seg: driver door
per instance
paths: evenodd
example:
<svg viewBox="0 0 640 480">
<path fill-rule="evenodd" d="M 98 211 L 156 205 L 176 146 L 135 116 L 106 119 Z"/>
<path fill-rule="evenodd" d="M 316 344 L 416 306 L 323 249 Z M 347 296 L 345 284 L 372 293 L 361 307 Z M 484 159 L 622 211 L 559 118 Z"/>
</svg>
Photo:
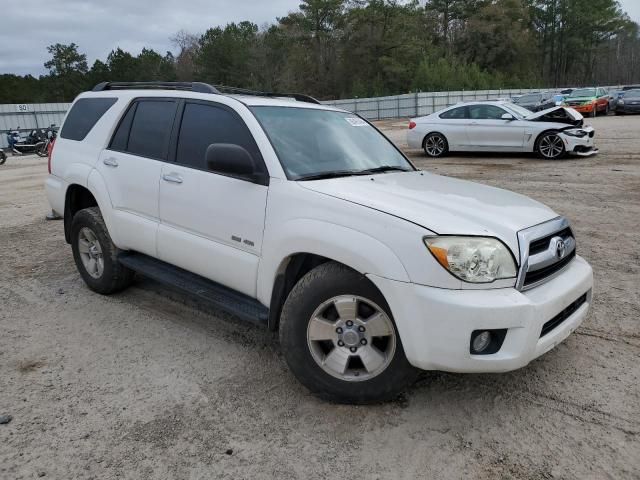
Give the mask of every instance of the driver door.
<svg viewBox="0 0 640 480">
<path fill-rule="evenodd" d="M 187 101 L 183 108 L 176 147 L 175 162 L 163 164 L 161 173 L 159 199 L 160 224 L 158 231 L 158 255 L 161 259 L 246 294 L 255 298 L 258 263 L 262 246 L 268 186 L 209 171 L 205 157 L 208 146 L 215 143 L 239 145 L 247 150 L 266 173 L 260 152 L 249 130 L 242 119 L 228 106 L 202 101 Z"/>
<path fill-rule="evenodd" d="M 507 151 L 522 151 L 523 149 L 525 128 L 521 121 L 515 119 L 509 120 L 501 119 L 504 114 L 511 114 L 497 105 L 485 104 L 468 105 L 469 121 L 467 128 L 467 136 L 470 148 L 477 151 L 490 151 L 494 152 Z"/>
</svg>

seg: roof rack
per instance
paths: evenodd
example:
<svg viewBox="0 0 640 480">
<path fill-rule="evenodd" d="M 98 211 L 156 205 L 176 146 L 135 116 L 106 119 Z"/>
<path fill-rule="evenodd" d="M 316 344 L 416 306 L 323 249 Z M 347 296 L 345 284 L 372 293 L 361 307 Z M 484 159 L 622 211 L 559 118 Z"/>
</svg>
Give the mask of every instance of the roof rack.
<svg viewBox="0 0 640 480">
<path fill-rule="evenodd" d="M 175 90 L 182 90 L 203 93 L 208 93 L 219 94 L 220 92 L 215 88 L 209 84 L 198 82 L 171 82 L 147 81 L 145 82 L 102 82 L 95 86 L 92 91 L 118 90 L 135 89 L 152 89 Z"/>
<path fill-rule="evenodd" d="M 200 82 L 173 82 L 148 81 L 144 82 L 102 82 L 96 85 L 91 91 L 96 92 L 110 90 L 145 89 L 176 90 L 190 91 L 199 93 L 247 95 L 274 98 L 292 98 L 297 101 L 320 104 L 318 100 L 310 96 L 296 93 L 288 93 L 266 92 L 258 91 L 236 87 L 217 85 L 212 85 Z"/>
</svg>

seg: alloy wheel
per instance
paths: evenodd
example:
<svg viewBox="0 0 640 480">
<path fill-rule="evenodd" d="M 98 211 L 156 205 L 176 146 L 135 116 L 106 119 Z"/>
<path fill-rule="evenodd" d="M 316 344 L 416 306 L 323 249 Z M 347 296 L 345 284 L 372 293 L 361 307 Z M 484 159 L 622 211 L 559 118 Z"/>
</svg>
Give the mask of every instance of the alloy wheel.
<svg viewBox="0 0 640 480">
<path fill-rule="evenodd" d="M 428 155 L 435 157 L 437 157 L 443 154 L 446 148 L 446 144 L 444 139 L 439 135 L 433 135 L 426 139 L 424 148 Z"/>
<path fill-rule="evenodd" d="M 550 159 L 555 159 L 561 156 L 564 150 L 564 146 L 562 140 L 558 135 L 552 134 L 544 136 L 541 140 L 538 148 L 543 157 Z"/>
<path fill-rule="evenodd" d="M 389 365 L 394 357 L 396 345 L 396 334 L 391 320 L 384 310 L 374 303 L 362 297 L 347 295 L 340 295 L 323 302 L 314 312 L 309 322 L 307 330 L 307 343 L 313 358 L 325 372 L 339 379 L 347 381 L 363 381 L 368 380 L 382 373 Z"/>
<path fill-rule="evenodd" d="M 98 279 L 103 275 L 104 269 L 104 262 L 102 248 L 96 236 L 92 230 L 86 227 L 83 227 L 78 234 L 78 251 L 84 267 L 88 274 L 94 279 Z"/>
</svg>

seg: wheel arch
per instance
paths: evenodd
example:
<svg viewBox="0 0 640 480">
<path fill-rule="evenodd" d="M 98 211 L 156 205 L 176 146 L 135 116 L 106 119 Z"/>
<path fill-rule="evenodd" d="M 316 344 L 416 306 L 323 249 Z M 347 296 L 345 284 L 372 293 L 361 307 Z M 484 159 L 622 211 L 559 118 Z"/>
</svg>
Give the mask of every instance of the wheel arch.
<svg viewBox="0 0 640 480">
<path fill-rule="evenodd" d="M 432 134 L 438 134 L 442 136 L 445 140 L 447 142 L 447 146 L 449 146 L 449 141 L 446 134 L 442 132 L 444 131 L 438 130 L 430 130 L 425 133 L 421 142 L 421 146 L 424 150 L 427 137 Z"/>
<path fill-rule="evenodd" d="M 71 226 L 74 215 L 80 210 L 96 206 L 100 208 L 96 199 L 92 192 L 86 187 L 76 183 L 72 183 L 67 188 L 65 193 L 64 212 L 64 229 L 65 239 L 67 243 L 71 243 Z"/>
<path fill-rule="evenodd" d="M 307 219 L 297 219 L 282 224 L 273 232 L 274 236 L 267 235 L 263 247 L 263 254 L 259 266 L 257 281 L 257 299 L 270 307 L 270 316 L 269 327 L 276 329 L 282 305 L 291 289 L 306 273 L 320 264 L 332 261 L 343 265 L 363 275 L 373 274 L 408 282 L 409 276 L 402 262 L 391 248 L 377 239 L 357 230 L 323 221 Z"/>
<path fill-rule="evenodd" d="M 533 152 L 536 153 L 538 152 L 538 148 L 539 142 L 543 135 L 547 134 L 548 133 L 559 133 L 560 131 L 559 129 L 555 128 L 547 128 L 538 134 L 535 139 L 533 148 Z"/>
</svg>

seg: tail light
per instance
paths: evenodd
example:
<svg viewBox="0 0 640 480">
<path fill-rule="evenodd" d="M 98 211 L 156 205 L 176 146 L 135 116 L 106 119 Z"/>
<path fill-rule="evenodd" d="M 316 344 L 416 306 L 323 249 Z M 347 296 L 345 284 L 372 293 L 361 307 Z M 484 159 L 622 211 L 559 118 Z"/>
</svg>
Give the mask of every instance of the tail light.
<svg viewBox="0 0 640 480">
<path fill-rule="evenodd" d="M 416 123 L 414 121 L 410 121 L 409 124 L 409 129 L 412 129 L 416 127 Z"/>
<path fill-rule="evenodd" d="M 55 143 L 55 139 L 53 139 L 49 144 L 47 148 L 48 158 L 48 173 L 51 174 L 51 164 L 52 154 Z"/>
</svg>

